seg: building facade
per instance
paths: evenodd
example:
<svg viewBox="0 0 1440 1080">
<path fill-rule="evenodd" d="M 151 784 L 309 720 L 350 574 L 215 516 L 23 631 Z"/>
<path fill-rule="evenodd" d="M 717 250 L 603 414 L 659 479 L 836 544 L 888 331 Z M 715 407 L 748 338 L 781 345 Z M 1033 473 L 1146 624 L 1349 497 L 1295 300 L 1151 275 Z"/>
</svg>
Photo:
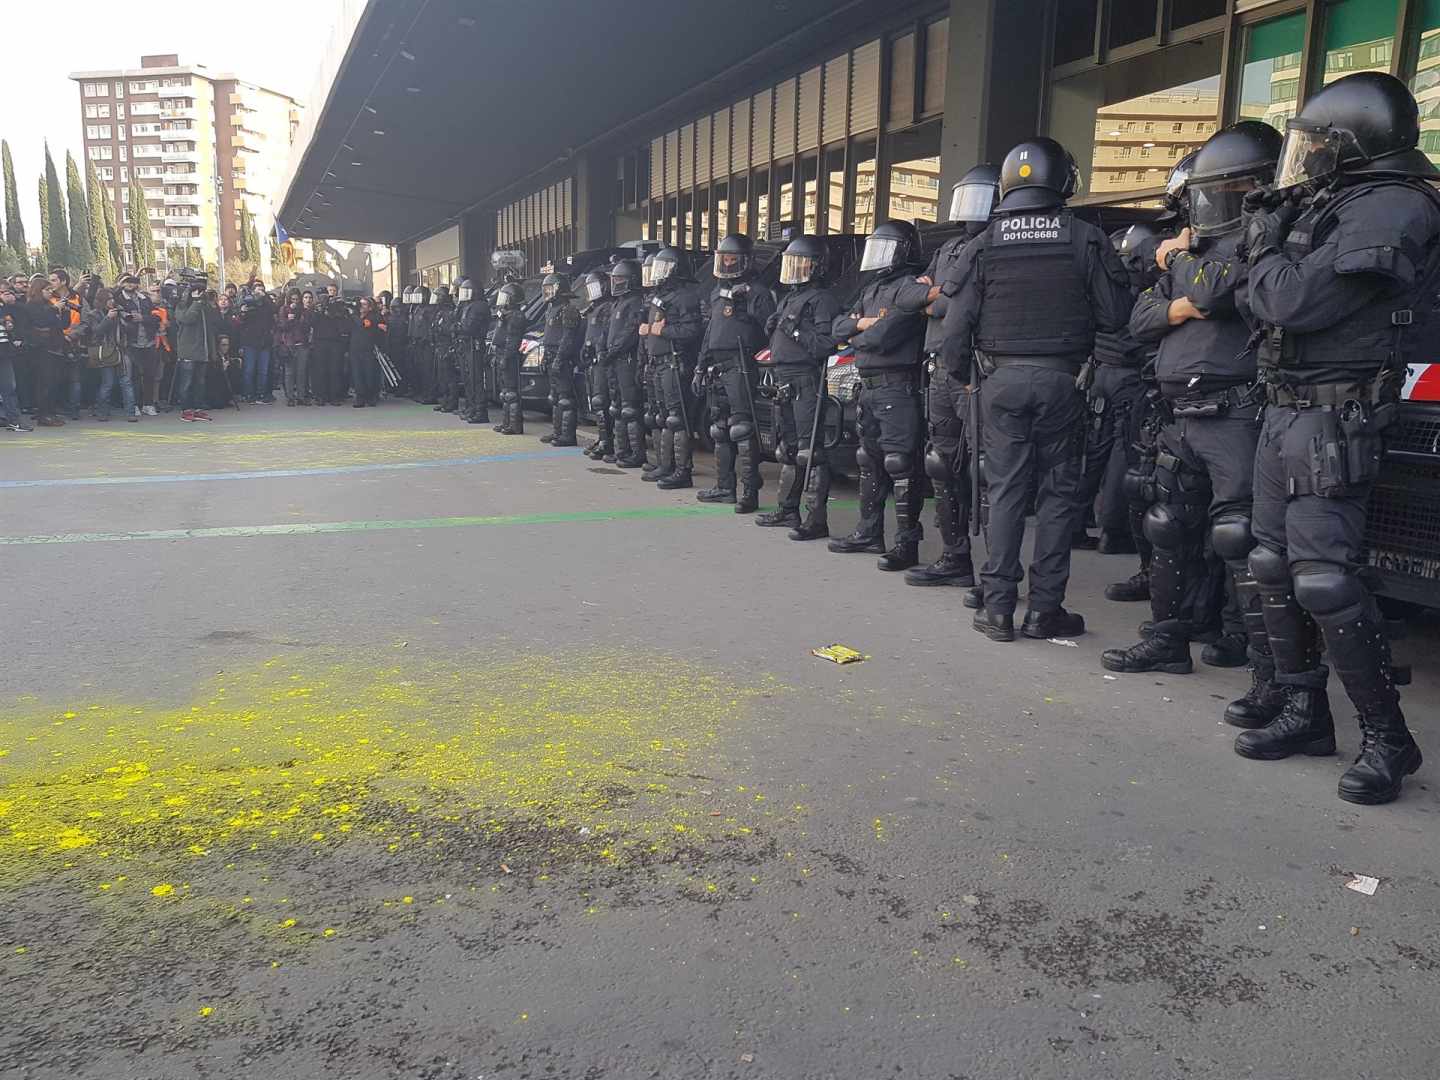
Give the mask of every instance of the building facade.
<svg viewBox="0 0 1440 1080">
<path fill-rule="evenodd" d="M 575 251 L 643 239 L 707 250 L 729 229 L 763 237 L 782 221 L 819 233 L 864 233 L 885 217 L 934 222 L 948 209 L 950 187 L 967 168 L 1038 132 L 1059 139 L 1077 158 L 1087 202 L 1153 203 L 1174 163 L 1230 121 L 1255 118 L 1281 129 L 1316 88 L 1354 70 L 1388 70 L 1412 85 L 1422 108 L 1422 148 L 1440 163 L 1440 0 L 955 0 L 921 3 L 844 0 L 826 5 L 786 0 L 791 25 L 757 25 L 748 46 L 681 24 L 686 10 L 702 21 L 705 5 L 637 2 L 636 18 L 692 48 L 690 81 L 656 75 L 647 89 L 615 76 L 594 80 L 591 95 L 629 114 L 565 134 L 566 141 L 522 160 L 509 128 L 533 141 L 563 115 L 536 99 L 512 114 L 475 115 L 475 141 L 517 149 L 511 176 L 489 163 L 490 176 L 467 188 L 452 176 L 443 185 L 421 170 L 397 170 L 353 186 L 346 168 L 369 172 L 387 148 L 379 130 L 367 146 L 362 124 L 351 124 L 343 151 L 318 123 L 306 153 L 299 154 L 281 219 L 300 235 L 345 235 L 397 244 L 403 279 L 434 282 L 485 270 L 491 249 L 518 248 L 537 269 Z M 350 53 L 339 67 L 330 109 L 384 117 L 389 134 L 407 122 L 409 108 L 440 92 L 452 106 L 482 89 L 484 63 L 477 60 L 448 72 L 447 47 L 476 58 L 485 46 L 460 23 L 425 34 L 428 11 L 415 0 L 371 0 L 361 5 Z M 370 34 L 395 41 L 395 91 L 359 77 L 361 42 Z M 614 44 L 583 26 L 566 64 L 582 70 L 592 52 L 600 63 Z M 530 83 L 563 78 L 536 55 L 526 60 Z M 545 15 L 516 14 L 515 34 L 536 31 Z M 404 153 L 423 158 L 425 146 L 410 143 Z"/>
<path fill-rule="evenodd" d="M 273 205 L 280 195 L 292 138 L 299 123 L 300 106 L 288 96 L 194 65 L 181 65 L 177 54 L 142 56 L 140 68 L 72 73 L 79 92 L 85 155 L 95 166 L 122 224 L 127 264 L 136 265 L 134 234 L 130 217 L 131 186 L 138 183 L 144 191 L 158 269 L 232 261 L 240 254 L 241 208 L 253 214 L 261 247 L 256 262 L 267 273 Z"/>
</svg>

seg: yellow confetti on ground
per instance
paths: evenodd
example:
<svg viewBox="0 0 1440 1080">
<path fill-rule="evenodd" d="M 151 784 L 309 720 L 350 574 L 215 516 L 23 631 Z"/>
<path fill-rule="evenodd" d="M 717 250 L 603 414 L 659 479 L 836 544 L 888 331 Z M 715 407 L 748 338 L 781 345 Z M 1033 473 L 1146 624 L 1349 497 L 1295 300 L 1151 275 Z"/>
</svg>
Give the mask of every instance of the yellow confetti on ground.
<svg viewBox="0 0 1440 1080">
<path fill-rule="evenodd" d="M 172 884 L 166 883 L 162 883 L 154 886 L 151 890 L 152 895 L 159 897 L 166 897 L 174 894 L 174 888 Z"/>
</svg>

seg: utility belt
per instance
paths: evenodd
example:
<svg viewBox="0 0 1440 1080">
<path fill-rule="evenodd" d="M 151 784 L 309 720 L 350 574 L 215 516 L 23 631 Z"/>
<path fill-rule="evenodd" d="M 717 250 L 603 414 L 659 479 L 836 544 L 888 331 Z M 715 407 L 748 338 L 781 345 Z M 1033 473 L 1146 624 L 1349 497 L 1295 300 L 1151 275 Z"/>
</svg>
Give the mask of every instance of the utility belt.
<svg viewBox="0 0 1440 1080">
<path fill-rule="evenodd" d="M 1304 384 L 1266 383 L 1265 388 L 1265 397 L 1268 405 L 1303 409 L 1317 407 L 1342 407 L 1348 402 L 1370 403 L 1374 401 L 1375 385 L 1367 382 Z"/>
<path fill-rule="evenodd" d="M 863 387 L 870 390 L 891 387 L 898 387 L 918 391 L 920 386 L 920 372 L 914 367 L 871 370 L 861 370 L 859 374 Z"/>
<path fill-rule="evenodd" d="M 1073 377 L 1079 374 L 1085 362 L 1082 357 L 1072 356 L 1035 355 L 1015 356 L 995 356 L 991 354 L 984 354 L 991 370 L 986 372 L 987 375 L 996 369 L 1008 367 L 1036 367 L 1063 372 Z"/>
<path fill-rule="evenodd" d="M 1206 392 L 1186 392 L 1185 384 L 1162 384 L 1162 391 L 1171 416 L 1177 418 L 1203 418 L 1224 416 L 1232 410 L 1242 410 L 1255 404 L 1260 400 L 1259 386 L 1253 384 L 1237 385 Z"/>
</svg>

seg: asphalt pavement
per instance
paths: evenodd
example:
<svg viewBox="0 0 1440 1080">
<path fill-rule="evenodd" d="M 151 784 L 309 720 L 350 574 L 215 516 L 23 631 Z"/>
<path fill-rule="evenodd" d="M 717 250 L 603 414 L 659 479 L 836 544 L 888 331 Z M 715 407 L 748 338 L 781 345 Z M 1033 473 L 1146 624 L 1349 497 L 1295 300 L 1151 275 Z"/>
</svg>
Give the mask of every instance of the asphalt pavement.
<svg viewBox="0 0 1440 1080">
<path fill-rule="evenodd" d="M 1109 676 L 1100 650 L 1131 641 L 1145 606 L 1105 603 L 1100 590 L 1134 571 L 1133 558 L 1077 553 L 1070 603 L 1091 625 L 1075 642 L 993 643 L 973 632 L 958 589 L 911 589 L 865 556 L 840 556 L 565 450 L 491 432 L 407 403 L 371 410 L 250 408 L 207 424 L 87 422 L 0 439 L 0 548 L 6 591 L 0 725 L 0 1075 L 31 1080 L 232 1078 L 879 1078 L 1433 1078 L 1440 1045 L 1440 892 L 1435 765 L 1427 762 L 1395 805 L 1366 809 L 1338 801 L 1334 784 L 1359 741 L 1340 689 L 1332 688 L 1343 756 L 1263 763 L 1237 758 L 1219 711 L 1249 683 L 1245 672 L 1198 667 L 1194 676 Z M 1440 761 L 1434 629 L 1422 623 L 1400 651 L 1416 665 L 1404 702 L 1422 746 Z M 810 653 L 838 642 L 866 660 L 839 667 Z M 1371 896 L 1345 886 L 1356 874 L 1379 879 Z M 848 530 L 855 511 L 842 502 L 832 524 Z"/>
</svg>

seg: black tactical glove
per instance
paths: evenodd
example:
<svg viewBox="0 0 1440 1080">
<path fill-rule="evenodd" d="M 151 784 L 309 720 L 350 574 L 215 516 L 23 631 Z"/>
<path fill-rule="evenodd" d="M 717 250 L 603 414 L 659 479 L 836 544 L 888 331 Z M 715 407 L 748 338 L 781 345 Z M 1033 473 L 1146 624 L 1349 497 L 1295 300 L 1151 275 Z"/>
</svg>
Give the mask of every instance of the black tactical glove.
<svg viewBox="0 0 1440 1080">
<path fill-rule="evenodd" d="M 780 316 L 778 312 L 773 312 L 767 319 L 765 325 L 765 332 L 767 336 L 773 335 L 778 325 Z"/>
</svg>

